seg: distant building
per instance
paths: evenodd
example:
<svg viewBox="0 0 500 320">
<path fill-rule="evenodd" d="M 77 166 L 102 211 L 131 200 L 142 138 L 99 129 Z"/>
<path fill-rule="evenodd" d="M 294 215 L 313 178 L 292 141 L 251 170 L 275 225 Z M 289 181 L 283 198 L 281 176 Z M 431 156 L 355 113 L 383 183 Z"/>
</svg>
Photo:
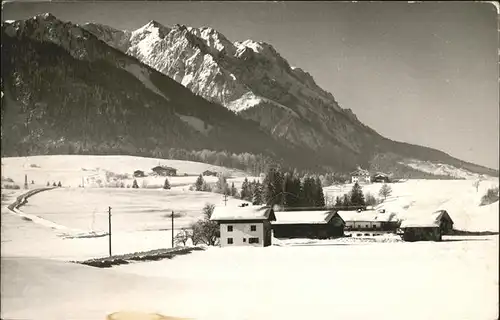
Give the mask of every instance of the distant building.
<svg viewBox="0 0 500 320">
<path fill-rule="evenodd" d="M 390 179 L 388 175 L 384 173 L 380 172 L 378 172 L 372 177 L 372 181 L 374 182 L 381 183 L 385 183 L 390 182 Z"/>
<path fill-rule="evenodd" d="M 369 172 L 370 171 L 359 168 L 356 171 L 352 172 L 351 173 L 351 181 L 352 183 L 356 183 L 356 182 L 360 184 L 365 183 L 370 183 L 371 181 L 371 177 Z"/>
<path fill-rule="evenodd" d="M 157 166 L 153 168 L 152 167 L 152 171 L 158 175 L 163 176 L 176 176 L 177 174 L 177 169 L 171 167 L 163 166 Z"/>
<path fill-rule="evenodd" d="M 272 235 L 271 222 L 276 220 L 274 211 L 271 207 L 265 206 L 221 206 L 215 208 L 210 219 L 219 223 L 220 229 L 220 247 L 233 246 L 254 246 L 263 247 L 271 245 L 271 239 Z"/>
<path fill-rule="evenodd" d="M 396 213 L 388 213 L 384 211 L 367 210 L 365 211 L 339 211 L 337 212 L 340 216 L 345 222 L 345 231 L 389 231 L 395 232 L 397 229 L 399 224 Z"/>
<path fill-rule="evenodd" d="M 204 176 L 217 176 L 217 172 L 212 171 L 208 170 L 205 171 L 201 174 Z"/>
<path fill-rule="evenodd" d="M 145 177 L 145 175 L 144 171 L 139 170 L 135 170 L 137 171 L 134 171 L 133 176 L 136 177 Z"/>
<path fill-rule="evenodd" d="M 401 224 L 400 229 L 400 233 L 404 241 L 442 241 L 442 235 L 449 234 L 453 229 L 453 221 L 446 210 L 440 210 L 432 213 L 422 212 L 412 212 L 406 215 Z"/>
<path fill-rule="evenodd" d="M 275 238 L 299 238 L 322 239 L 334 238 L 343 236 L 345 223 L 343 219 L 334 211 L 326 211 L 285 211 L 275 212 L 276 220 L 271 223 L 272 225 L 273 233 Z"/>
</svg>

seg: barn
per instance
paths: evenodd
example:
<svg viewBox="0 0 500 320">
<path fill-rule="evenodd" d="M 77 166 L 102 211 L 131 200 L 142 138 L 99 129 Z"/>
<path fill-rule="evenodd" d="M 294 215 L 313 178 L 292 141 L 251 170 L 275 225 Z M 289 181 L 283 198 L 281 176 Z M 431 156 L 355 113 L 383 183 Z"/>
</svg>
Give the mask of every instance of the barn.
<svg viewBox="0 0 500 320">
<path fill-rule="evenodd" d="M 271 241 L 272 232 L 270 223 L 276 219 L 273 208 L 266 206 L 256 206 L 245 205 L 241 206 L 223 206 L 215 207 L 210 220 L 218 222 L 220 229 L 220 247 L 233 246 L 254 246 L 263 247 L 271 245 Z"/>
<path fill-rule="evenodd" d="M 157 166 L 151 169 L 156 174 L 162 176 L 176 176 L 177 174 L 177 169 L 171 167 L 165 166 Z"/>
<path fill-rule="evenodd" d="M 411 212 L 405 215 L 400 227 L 400 232 L 404 241 L 442 241 L 442 235 L 449 234 L 453 229 L 453 221 L 446 210 L 439 210 L 432 213 L 424 212 Z"/>
<path fill-rule="evenodd" d="M 372 181 L 378 183 L 386 183 L 390 182 L 390 180 L 389 175 L 386 174 L 382 172 L 378 172 L 372 177 Z"/>
<path fill-rule="evenodd" d="M 343 219 L 334 211 L 326 211 L 285 211 L 275 212 L 276 220 L 272 222 L 273 233 L 275 238 L 301 238 L 324 239 L 340 237 L 344 235 L 344 228 L 345 224 Z"/>
<path fill-rule="evenodd" d="M 216 173 L 218 172 L 207 170 L 203 172 L 202 175 L 205 176 L 215 176 L 219 175 Z"/>
<path fill-rule="evenodd" d="M 342 218 L 345 222 L 347 231 L 390 231 L 395 232 L 399 224 L 396 213 L 391 213 L 381 210 L 382 211 L 370 210 L 364 211 L 338 211 L 338 213 Z"/>
</svg>

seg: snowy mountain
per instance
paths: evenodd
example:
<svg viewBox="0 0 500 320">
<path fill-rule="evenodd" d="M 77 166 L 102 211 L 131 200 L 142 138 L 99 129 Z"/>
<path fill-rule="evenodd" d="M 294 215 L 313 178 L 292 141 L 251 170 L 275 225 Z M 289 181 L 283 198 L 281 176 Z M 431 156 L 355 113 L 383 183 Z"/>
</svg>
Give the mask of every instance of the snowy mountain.
<svg viewBox="0 0 500 320">
<path fill-rule="evenodd" d="M 255 120 L 275 136 L 282 137 L 295 144 L 310 147 L 318 151 L 324 148 L 335 150 L 348 149 L 351 154 L 360 154 L 364 146 L 364 132 L 368 135 L 377 135 L 374 131 L 361 124 L 352 112 L 340 108 L 333 95 L 320 88 L 308 73 L 299 68 L 292 68 L 286 60 L 269 44 L 250 40 L 232 43 L 221 33 L 211 28 L 194 28 L 178 25 L 168 28 L 155 21 L 151 22 L 132 32 L 114 30 L 94 24 L 87 24 L 83 27 L 94 33 L 110 45 L 122 50 L 175 80 L 206 99 L 223 105 L 245 118 Z M 128 48 L 124 50 L 122 41 L 130 34 Z M 110 38 L 109 34 L 117 35 Z"/>
<path fill-rule="evenodd" d="M 232 42 L 219 32 L 209 27 L 197 28 L 178 25 L 168 28 L 153 20 L 144 26 L 131 32 L 117 30 L 95 24 L 87 24 L 83 26 L 108 44 L 125 52 L 179 82 L 194 93 L 224 106 L 244 118 L 255 120 L 275 137 L 283 138 L 296 145 L 308 148 L 332 161 L 336 167 L 349 167 L 354 163 L 365 166 L 378 166 L 373 164 L 374 160 L 381 157 L 392 159 L 391 166 L 403 167 L 402 171 L 422 172 L 433 174 L 427 170 L 421 170 L 411 165 L 414 160 L 446 162 L 460 170 L 478 171 L 482 173 L 497 175 L 497 172 L 455 159 L 439 151 L 395 142 L 380 136 L 377 132 L 361 123 L 350 109 L 341 108 L 332 94 L 318 86 L 311 75 L 300 68 L 291 66 L 274 48 L 271 44 L 249 40 L 241 42 Z M 123 39 L 129 37 L 127 49 L 122 45 Z M 115 38 L 109 38 L 109 34 L 114 34 Z"/>
<path fill-rule="evenodd" d="M 178 25 L 167 27 L 153 20 L 135 31 L 123 31 L 99 24 L 79 25 L 59 20 L 51 14 L 42 14 L 29 19 L 2 23 L 2 51 L 3 55 L 2 84 L 2 155 L 16 155 L 58 153 L 114 153 L 162 157 L 169 154 L 169 149 L 201 150 L 205 149 L 241 153 L 261 154 L 291 166 L 314 170 L 350 171 L 358 166 L 417 177 L 433 177 L 431 173 L 406 165 L 415 160 L 437 162 L 480 174 L 498 175 L 497 171 L 461 161 L 437 150 L 388 140 L 360 122 L 350 109 L 340 108 L 333 95 L 318 86 L 311 75 L 299 68 L 293 67 L 269 44 L 255 41 L 231 42 L 221 33 L 211 28 L 194 28 Z"/>
</svg>

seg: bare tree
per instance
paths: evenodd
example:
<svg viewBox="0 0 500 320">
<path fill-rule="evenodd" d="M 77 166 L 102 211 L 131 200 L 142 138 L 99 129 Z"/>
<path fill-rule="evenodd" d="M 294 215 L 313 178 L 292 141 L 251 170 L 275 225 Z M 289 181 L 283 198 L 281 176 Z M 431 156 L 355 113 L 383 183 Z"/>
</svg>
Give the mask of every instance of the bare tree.
<svg viewBox="0 0 500 320">
<path fill-rule="evenodd" d="M 192 237 L 193 244 L 203 243 L 207 245 L 212 246 L 216 244 L 218 239 L 220 235 L 219 227 L 217 223 L 213 221 L 207 219 L 203 219 L 198 221 L 191 225 L 192 230 L 192 234 L 191 239 Z"/>
<path fill-rule="evenodd" d="M 379 191 L 379 196 L 384 198 L 384 202 L 388 196 L 392 194 L 392 188 L 390 186 L 385 183 L 384 183 Z"/>
<path fill-rule="evenodd" d="M 203 212 L 203 216 L 208 220 L 210 219 L 213 212 L 215 208 L 215 205 L 207 203 L 203 208 L 202 210 Z"/>
<path fill-rule="evenodd" d="M 177 244 L 181 244 L 184 246 L 186 246 L 187 241 L 192 237 L 191 233 L 187 230 L 188 229 L 182 228 L 180 232 L 178 232 L 174 239 L 175 243 Z"/>
<path fill-rule="evenodd" d="M 195 246 L 199 243 L 203 243 L 207 245 L 212 246 L 216 244 L 218 239 L 220 236 L 220 231 L 218 223 L 210 220 L 212 214 L 215 207 L 213 204 L 206 204 L 202 210 L 204 218 L 198 221 L 191 225 L 192 231 L 191 238 Z"/>
</svg>

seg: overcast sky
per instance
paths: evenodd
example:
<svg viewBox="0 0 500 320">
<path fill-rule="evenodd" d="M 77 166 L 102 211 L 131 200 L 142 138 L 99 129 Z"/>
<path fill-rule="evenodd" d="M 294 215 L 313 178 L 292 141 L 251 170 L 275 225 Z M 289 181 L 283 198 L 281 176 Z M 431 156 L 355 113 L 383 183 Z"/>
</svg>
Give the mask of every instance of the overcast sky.
<svg viewBox="0 0 500 320">
<path fill-rule="evenodd" d="M 221 31 L 231 42 L 249 39 L 271 43 L 291 65 L 300 67 L 309 72 L 320 86 L 334 95 L 343 108 L 351 108 L 360 120 L 388 138 L 436 148 L 462 159 L 498 169 L 499 155 L 499 93 L 497 13 L 494 5 L 486 3 L 459 2 L 451 3 L 357 2 L 149 2 L 140 2 L 48 3 L 16 2 L 3 5 L 2 19 L 17 19 L 30 17 L 38 13 L 50 12 L 60 19 L 78 23 L 98 22 L 122 29 L 135 29 L 154 19 L 167 26 L 177 23 L 195 27 L 209 26 Z"/>
</svg>

